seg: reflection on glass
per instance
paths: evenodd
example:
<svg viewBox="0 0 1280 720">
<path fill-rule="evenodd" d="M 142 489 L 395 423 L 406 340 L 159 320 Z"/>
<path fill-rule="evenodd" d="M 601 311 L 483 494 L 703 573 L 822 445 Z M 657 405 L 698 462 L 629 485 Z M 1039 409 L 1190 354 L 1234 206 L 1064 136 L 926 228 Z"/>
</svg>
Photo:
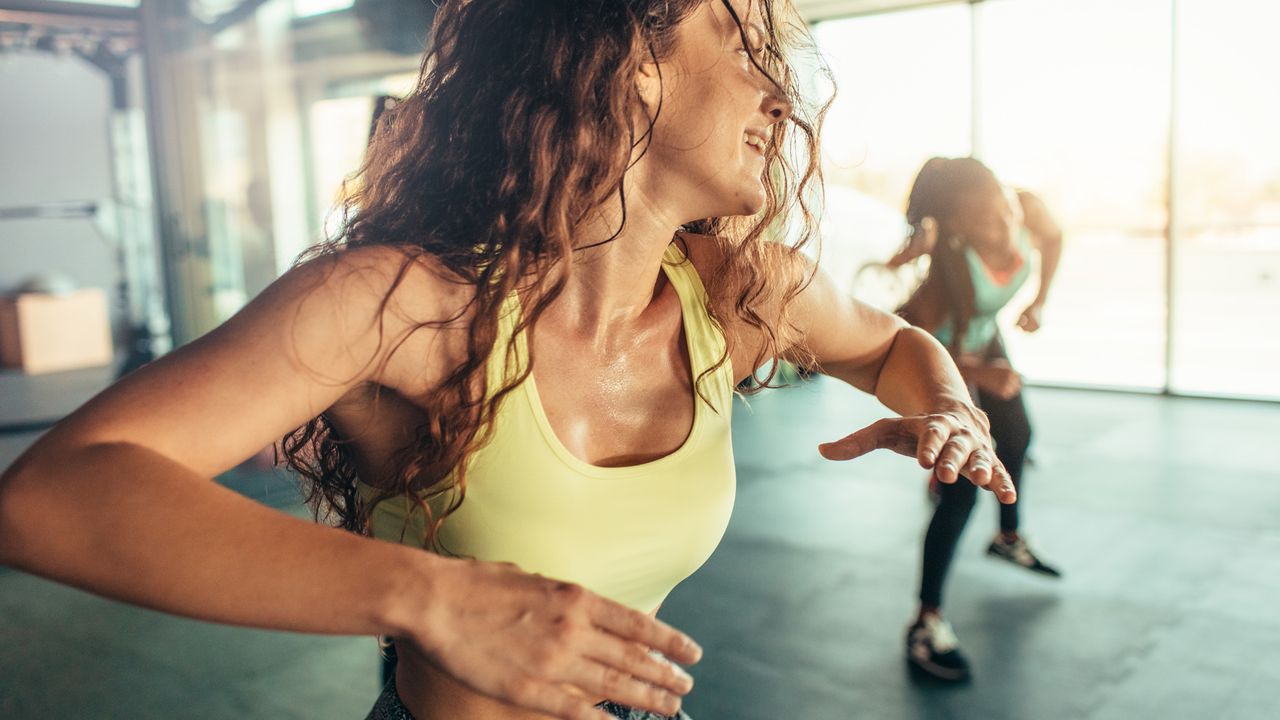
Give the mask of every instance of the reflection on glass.
<svg viewBox="0 0 1280 720">
<path fill-rule="evenodd" d="M 1013 328 L 1021 301 L 1010 303 L 1012 316 L 1005 318 L 1004 334 L 1021 371 L 1038 381 L 1151 388 L 1164 387 L 1166 293 L 1165 289 L 1166 163 L 1168 140 L 1171 0 L 1077 0 L 995 0 L 974 6 L 981 33 L 978 88 L 979 145 L 981 156 L 1005 180 L 1040 194 L 1065 230 L 1065 250 L 1045 313 L 1043 329 L 1031 337 Z M 1027 286 L 1028 301 L 1036 289 Z"/>
<path fill-rule="evenodd" d="M 1280 47 L 1274 43 L 1274 29 L 1280 26 L 1280 6 L 1248 0 L 1178 0 L 1176 189 L 1177 225 L 1173 308 L 1174 330 L 1171 386 L 1185 392 L 1280 398 L 1280 333 L 1276 332 L 1280 310 L 1280 132 L 1280 96 L 1273 90 L 1280 61 Z"/>
<path fill-rule="evenodd" d="M 353 5 L 353 0 L 293 0 L 293 12 L 296 17 L 307 17 L 336 11 L 348 8 Z"/>
<path fill-rule="evenodd" d="M 375 30 L 364 27 L 356 13 L 338 12 L 353 3 L 334 0 L 268 0 L 244 16 L 225 14 L 227 3 L 212 0 L 191 6 L 192 14 L 178 18 L 191 26 L 190 31 L 173 35 L 190 39 L 189 46 L 165 49 L 164 64 L 172 79 L 165 107 L 172 107 L 181 142 L 162 151 L 181 160 L 183 236 L 176 259 L 185 310 L 181 340 L 189 340 L 222 322 L 291 265 L 300 252 L 323 237 L 332 208 L 341 198 L 343 179 L 358 169 L 367 143 L 373 97 L 393 88 L 401 93 L 412 87 L 420 57 L 389 52 Z"/>
</svg>

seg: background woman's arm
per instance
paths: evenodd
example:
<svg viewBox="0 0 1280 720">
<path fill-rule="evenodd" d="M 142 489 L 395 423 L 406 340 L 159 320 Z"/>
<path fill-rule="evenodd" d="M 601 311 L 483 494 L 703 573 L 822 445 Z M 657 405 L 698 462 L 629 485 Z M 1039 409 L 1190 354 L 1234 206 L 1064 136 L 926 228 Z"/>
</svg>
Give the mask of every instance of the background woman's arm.
<svg viewBox="0 0 1280 720">
<path fill-rule="evenodd" d="M 1022 206 L 1025 224 L 1040 255 L 1040 274 L 1038 291 L 1033 301 L 1018 320 L 1018 326 L 1027 331 L 1033 332 L 1039 328 L 1041 311 L 1046 301 L 1058 267 L 1062 251 L 1063 241 L 1063 233 L 1061 228 L 1049 212 L 1047 207 L 1041 199 L 1032 193 L 1024 191 L 1017 194 Z"/>
</svg>

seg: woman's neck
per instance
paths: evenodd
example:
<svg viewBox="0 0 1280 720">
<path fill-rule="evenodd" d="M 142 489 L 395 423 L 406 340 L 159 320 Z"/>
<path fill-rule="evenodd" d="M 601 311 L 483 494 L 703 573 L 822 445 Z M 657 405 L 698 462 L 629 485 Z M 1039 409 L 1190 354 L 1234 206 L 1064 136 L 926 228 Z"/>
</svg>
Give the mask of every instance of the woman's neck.
<svg viewBox="0 0 1280 720">
<path fill-rule="evenodd" d="M 554 311 L 558 322 L 586 335 L 607 336 L 640 320 L 665 285 L 665 275 L 660 271 L 663 256 L 680 223 L 655 211 L 643 196 L 637 198 L 629 191 L 625 225 L 620 208 L 601 209 L 575 228 L 574 239 L 575 250 L 570 260 L 572 267 L 566 286 L 549 311 Z"/>
</svg>

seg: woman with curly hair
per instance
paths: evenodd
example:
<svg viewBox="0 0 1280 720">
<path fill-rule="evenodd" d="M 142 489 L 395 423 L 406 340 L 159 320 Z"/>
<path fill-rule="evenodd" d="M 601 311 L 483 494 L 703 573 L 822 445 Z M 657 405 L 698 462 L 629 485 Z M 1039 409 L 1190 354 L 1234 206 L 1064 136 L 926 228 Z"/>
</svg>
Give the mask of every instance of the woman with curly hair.
<svg viewBox="0 0 1280 720">
<path fill-rule="evenodd" d="M 725 529 L 735 495 L 729 419 L 734 384 L 779 359 L 797 359 L 874 394 L 901 415 L 818 448 L 829 459 L 848 459 L 882 446 L 910 455 L 951 483 L 961 474 L 1010 502 L 1014 489 L 993 454 L 987 428 L 944 349 L 927 334 L 845 298 L 791 245 L 765 239 L 777 227 L 812 228 L 802 197 L 813 181 L 819 112 L 802 104 L 788 56 L 807 32 L 787 3 L 764 0 L 444 1 L 417 90 L 383 118 L 346 209 L 342 230 L 217 330 L 122 380 L 43 437 L 0 480 L 0 562 L 120 600 L 209 621 L 304 632 L 385 636 L 394 644 L 399 664 L 369 717 L 496 720 L 675 717 L 693 682 L 679 666 L 700 659 L 695 642 L 653 617 L 668 592 L 710 555 Z M 321 523 L 306 522 L 255 504 L 208 481 L 276 437 L 287 461 L 303 478 Z"/>
</svg>

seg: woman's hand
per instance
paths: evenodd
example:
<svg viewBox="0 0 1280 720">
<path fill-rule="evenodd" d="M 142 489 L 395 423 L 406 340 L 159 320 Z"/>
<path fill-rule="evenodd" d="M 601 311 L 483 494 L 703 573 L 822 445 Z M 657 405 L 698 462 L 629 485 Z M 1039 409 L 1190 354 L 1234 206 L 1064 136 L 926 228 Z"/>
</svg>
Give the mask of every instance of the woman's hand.
<svg viewBox="0 0 1280 720">
<path fill-rule="evenodd" d="M 665 715 L 674 715 L 694 682 L 678 665 L 649 653 L 654 649 L 678 663 L 697 663 L 702 651 L 690 638 L 654 618 L 606 599 L 573 584 L 526 573 L 512 564 L 450 559 L 441 564 L 428 607 L 426 629 L 408 638 L 437 666 L 472 689 L 512 705 L 545 713 L 566 720 L 604 720 L 610 716 L 593 707 L 602 698 Z"/>
<path fill-rule="evenodd" d="M 1010 504 L 1016 501 L 1016 491 L 1006 470 L 995 454 L 989 432 L 989 424 L 984 414 L 970 405 L 959 405 L 944 412 L 908 417 L 882 419 L 840 440 L 819 445 L 819 452 L 829 460 L 849 460 L 879 449 L 888 449 L 903 455 L 915 457 L 923 469 L 932 469 L 940 482 L 952 484 L 962 475 L 975 485 L 992 491 L 1001 503 Z"/>
<path fill-rule="evenodd" d="M 1028 333 L 1033 333 L 1040 329 L 1043 307 L 1043 303 L 1037 302 L 1033 302 L 1020 315 L 1016 323 L 1017 327 Z"/>
<path fill-rule="evenodd" d="M 1002 400 L 1009 400 L 1020 392 L 1022 379 L 1020 375 L 1007 362 L 1000 360 L 995 360 L 985 364 L 968 370 L 968 374 L 979 388 L 994 395 Z"/>
</svg>

